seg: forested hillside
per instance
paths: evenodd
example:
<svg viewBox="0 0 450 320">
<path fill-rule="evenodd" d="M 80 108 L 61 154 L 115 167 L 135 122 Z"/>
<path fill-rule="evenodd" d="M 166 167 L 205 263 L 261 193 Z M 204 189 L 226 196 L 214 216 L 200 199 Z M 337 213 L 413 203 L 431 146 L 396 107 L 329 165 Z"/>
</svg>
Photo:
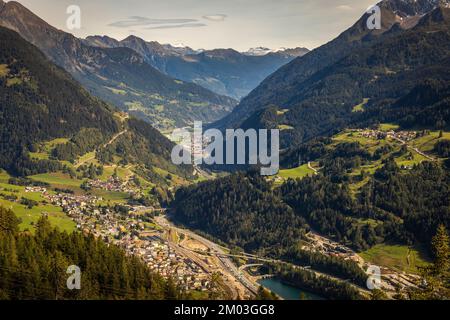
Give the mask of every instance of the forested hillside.
<svg viewBox="0 0 450 320">
<path fill-rule="evenodd" d="M 54 138 L 71 136 L 77 133 L 83 128 L 95 127 L 107 137 L 119 131 L 119 126 L 112 114 L 112 109 L 106 104 L 93 98 L 74 81 L 61 69 L 51 64 L 40 51 L 26 42 L 16 33 L 4 28 L 0 28 L 0 42 L 2 50 L 0 52 L 0 78 L 1 138 L 0 167 L 6 168 L 19 173 L 24 168 L 29 168 L 27 153 L 32 147 L 33 143 L 44 140 L 50 140 Z"/>
<path fill-rule="evenodd" d="M 382 30 L 369 31 L 365 25 L 367 15 L 363 16 L 355 25 L 331 42 L 292 62 L 275 73 L 267 79 L 245 99 L 241 103 L 232 114 L 214 125 L 221 128 L 238 127 L 251 127 L 282 128 L 282 145 L 288 147 L 318 136 L 331 134 L 350 125 L 388 121 L 399 122 L 406 125 L 433 128 L 443 128 L 448 126 L 448 89 L 449 85 L 450 11 L 449 7 L 439 7 L 423 16 L 418 23 L 406 26 L 389 7 L 393 0 L 382 1 Z M 438 90 L 440 94 L 432 99 L 423 99 L 419 101 L 418 96 L 425 97 Z"/>
<path fill-rule="evenodd" d="M 316 178 L 306 178 L 300 181 L 290 181 L 282 187 L 282 193 L 286 202 L 295 208 L 296 212 L 307 220 L 314 229 L 341 242 L 346 243 L 360 250 L 368 248 L 377 244 L 391 241 L 411 244 L 417 241 L 428 244 L 440 224 L 450 226 L 449 197 L 448 185 L 450 181 L 448 171 L 430 163 L 419 165 L 407 174 L 401 173 L 396 164 L 388 160 L 381 169 L 376 172 L 373 179 L 363 187 L 360 196 L 356 200 L 352 199 L 350 190 L 346 184 L 342 185 L 342 181 L 334 180 L 335 176 Z M 361 222 L 370 220 L 377 221 L 375 225 Z"/>
<path fill-rule="evenodd" d="M 265 180 L 252 174 L 234 174 L 229 177 L 183 189 L 177 192 L 174 204 L 175 218 L 230 243 L 255 251 L 265 248 L 286 248 L 299 241 L 310 228 L 324 235 L 359 251 L 363 251 L 381 243 L 395 243 L 411 245 L 415 243 L 430 243 L 439 225 L 450 227 L 450 201 L 448 160 L 442 159 L 432 161 L 416 160 L 413 151 L 409 152 L 406 147 L 381 140 L 359 139 L 366 142 L 366 147 L 360 144 L 356 133 L 347 133 L 328 139 L 321 139 L 304 145 L 298 150 L 297 157 L 292 157 L 289 163 L 298 163 L 298 159 L 320 166 L 320 172 L 314 175 L 312 169 L 310 175 L 304 174 L 302 178 L 278 182 L 280 178 Z M 430 136 L 431 141 L 435 141 L 435 150 L 446 150 L 447 140 L 434 139 Z M 342 142 L 343 137 L 354 142 Z M 277 238 L 273 244 L 268 240 Z"/>
<path fill-rule="evenodd" d="M 285 203 L 280 195 L 272 189 L 272 185 L 255 173 L 248 174 L 237 174 L 214 181 L 201 183 L 200 185 L 180 189 L 176 194 L 176 198 L 172 205 L 174 212 L 174 219 L 194 229 L 199 230 L 234 247 L 245 251 L 275 258 L 281 258 L 296 264 L 313 266 L 317 270 L 329 273 L 338 277 L 351 279 L 359 284 L 364 284 L 367 277 L 355 263 L 325 256 L 321 254 L 299 250 L 300 243 L 306 239 L 305 234 L 311 230 L 306 220 Z"/>
<path fill-rule="evenodd" d="M 172 144 L 155 129 L 141 120 L 118 117 L 114 108 L 93 97 L 76 83 L 65 71 L 49 62 L 38 49 L 21 38 L 17 33 L 4 28 L 0 28 L 0 104 L 0 118 L 2 124 L 0 128 L 0 167 L 19 175 L 28 175 L 64 169 L 61 162 L 55 160 L 66 160 L 73 161 L 84 154 L 97 150 L 104 164 L 113 161 L 113 155 L 121 156 L 127 163 L 139 163 L 145 165 L 148 172 L 155 166 L 185 176 L 191 173 L 186 168 L 173 166 L 170 160 Z M 58 138 L 67 138 L 67 143 L 56 146 L 52 152 L 53 158 L 41 159 L 31 159 L 30 152 L 36 152 L 39 144 Z"/>
<path fill-rule="evenodd" d="M 152 273 L 139 258 L 126 256 L 124 252 L 116 246 L 107 244 L 90 236 L 85 236 L 79 233 L 62 233 L 52 228 L 46 218 L 42 217 L 37 224 L 35 235 L 28 233 L 20 233 L 18 229 L 18 220 L 12 212 L 0 207 L 0 300 L 48 300 L 81 299 L 85 300 L 108 299 L 137 299 L 141 300 L 154 299 L 178 299 L 183 297 L 178 289 L 172 282 Z M 78 266 L 81 270 L 81 290 L 68 290 L 66 283 L 69 276 L 66 272 L 70 265 Z"/>
<path fill-rule="evenodd" d="M 280 201 L 272 192 L 270 184 L 256 174 L 247 175 L 237 174 L 215 181 L 202 183 L 179 190 L 176 195 L 175 209 L 177 213 L 176 218 L 195 228 L 203 231 L 230 244 L 239 246 L 249 251 L 263 250 L 267 248 L 274 248 L 287 247 L 295 244 L 306 230 L 304 220 L 294 214 L 293 210 Z"/>
</svg>

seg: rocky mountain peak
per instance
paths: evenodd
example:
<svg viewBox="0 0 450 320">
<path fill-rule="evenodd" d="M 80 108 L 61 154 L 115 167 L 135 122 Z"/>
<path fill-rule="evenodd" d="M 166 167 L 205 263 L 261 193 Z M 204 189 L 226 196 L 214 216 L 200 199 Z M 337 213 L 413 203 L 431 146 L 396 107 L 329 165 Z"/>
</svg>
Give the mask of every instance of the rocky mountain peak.
<svg viewBox="0 0 450 320">
<path fill-rule="evenodd" d="M 95 46 L 106 48 L 112 48 L 119 47 L 120 45 L 119 41 L 108 36 L 104 35 L 105 36 L 96 35 L 94 36 L 89 36 L 85 39 L 83 41 L 86 45 Z"/>
<path fill-rule="evenodd" d="M 395 14 L 402 18 L 416 16 L 420 16 L 432 11 L 434 9 L 439 6 L 450 6 L 450 0 L 385 0 L 381 2 L 381 6 L 388 9 L 392 10 Z"/>
<path fill-rule="evenodd" d="M 422 26 L 428 25 L 428 26 L 436 24 L 441 24 L 446 25 L 450 24 L 450 6 L 441 6 L 426 15 L 420 20 L 419 25 Z"/>
</svg>

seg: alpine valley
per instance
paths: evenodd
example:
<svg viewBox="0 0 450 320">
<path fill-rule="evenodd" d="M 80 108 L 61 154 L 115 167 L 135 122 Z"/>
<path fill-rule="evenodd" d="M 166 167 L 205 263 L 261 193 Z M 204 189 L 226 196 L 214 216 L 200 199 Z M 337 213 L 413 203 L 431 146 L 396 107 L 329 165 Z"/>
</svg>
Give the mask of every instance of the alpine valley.
<svg viewBox="0 0 450 320">
<path fill-rule="evenodd" d="M 224 299 L 271 300 L 449 300 L 450 294 L 450 0 L 382 0 L 379 5 L 382 29 L 368 29 L 369 12 L 333 40 L 311 51 L 302 47 L 276 50 L 261 47 L 242 52 L 232 49 L 200 50 L 145 40 L 131 35 L 120 41 L 108 36 L 76 37 L 51 26 L 16 1 L 0 2 L 0 300 L 220 300 Z M 207 123 L 209 129 L 280 129 L 280 170 L 275 176 L 262 176 L 258 166 L 174 165 L 171 156 L 175 143 L 164 136 L 173 129 L 191 126 L 197 120 Z M 68 266 L 82 269 L 79 291 L 66 289 Z M 213 309 L 195 307 L 186 303 L 174 310 L 179 314 L 205 316 Z"/>
<path fill-rule="evenodd" d="M 86 42 L 51 26 L 17 2 L 0 3 L 0 25 L 18 32 L 24 39 L 36 46 L 53 62 L 66 70 L 87 89 L 94 95 L 114 105 L 121 110 L 126 111 L 149 122 L 159 129 L 163 130 L 190 125 L 195 120 L 209 122 L 219 119 L 230 112 L 237 102 L 231 98 L 219 95 L 192 83 L 186 82 L 167 76 L 145 62 L 145 58 L 134 51 L 125 47 L 115 48 L 103 48 L 86 45 Z"/>
</svg>

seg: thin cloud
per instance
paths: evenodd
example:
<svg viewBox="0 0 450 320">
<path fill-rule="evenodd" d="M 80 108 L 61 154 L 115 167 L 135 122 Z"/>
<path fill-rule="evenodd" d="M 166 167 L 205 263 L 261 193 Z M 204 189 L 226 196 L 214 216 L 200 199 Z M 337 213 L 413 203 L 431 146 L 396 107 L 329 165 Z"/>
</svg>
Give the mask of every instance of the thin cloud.
<svg viewBox="0 0 450 320">
<path fill-rule="evenodd" d="M 110 24 L 109 26 L 121 28 L 126 28 L 139 26 L 158 25 L 168 25 L 172 24 L 176 25 L 183 24 L 192 24 L 199 21 L 196 19 L 156 19 L 138 16 L 133 16 L 128 18 L 128 20 L 117 21 Z"/>
<path fill-rule="evenodd" d="M 201 23 L 186 23 L 188 24 L 169 25 L 164 25 L 153 27 L 148 27 L 143 29 L 150 30 L 167 29 L 186 28 L 193 28 L 204 27 L 208 25 Z"/>
<path fill-rule="evenodd" d="M 348 5 L 341 5 L 336 8 L 343 11 L 353 11 L 354 9 L 354 8 Z"/>
<path fill-rule="evenodd" d="M 207 15 L 203 16 L 204 19 L 215 22 L 221 22 L 225 20 L 228 16 L 224 14 L 214 14 L 212 15 Z"/>
</svg>

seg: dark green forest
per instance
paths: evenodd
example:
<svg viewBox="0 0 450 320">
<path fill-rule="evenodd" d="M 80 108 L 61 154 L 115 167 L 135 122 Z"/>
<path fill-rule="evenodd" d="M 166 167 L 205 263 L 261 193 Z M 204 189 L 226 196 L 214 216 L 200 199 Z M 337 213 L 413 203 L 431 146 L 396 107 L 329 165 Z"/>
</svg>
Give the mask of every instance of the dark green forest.
<svg viewBox="0 0 450 320">
<path fill-rule="evenodd" d="M 112 115 L 110 107 L 104 103 L 93 98 L 84 90 L 61 69 L 49 63 L 42 53 L 33 46 L 24 41 L 17 33 L 4 28 L 0 28 L 0 63 L 6 71 L 0 78 L 0 167 L 20 175 L 53 169 L 56 164 L 46 161 L 39 163 L 32 163 L 27 154 L 34 144 L 39 141 L 49 140 L 60 137 L 69 137 L 77 133 L 83 128 L 97 128 L 107 135 L 111 135 L 118 130 L 118 126 Z"/>
<path fill-rule="evenodd" d="M 450 182 L 448 171 L 437 165 L 430 163 L 424 163 L 417 166 L 408 173 L 402 173 L 394 162 L 388 160 L 383 167 L 376 172 L 373 179 L 365 185 L 357 200 L 351 198 L 349 188 L 339 182 L 333 182 L 331 177 L 307 178 L 301 181 L 290 181 L 281 188 L 285 201 L 289 204 L 317 230 L 331 237 L 340 242 L 346 243 L 358 250 L 364 250 L 378 243 L 382 243 L 391 241 L 412 244 L 416 241 L 425 243 L 429 243 L 438 225 L 443 224 L 450 228 L 449 200 L 450 196 L 448 187 Z M 368 224 L 362 225 L 358 222 L 362 220 L 371 219 L 378 221 L 376 226 Z"/>
<path fill-rule="evenodd" d="M 334 162 L 328 163 L 330 170 L 325 170 L 323 175 L 296 180 L 289 180 L 278 189 L 274 190 L 268 182 L 254 174 L 235 174 L 223 179 L 181 189 L 176 194 L 176 199 L 172 205 L 175 211 L 175 218 L 191 226 L 213 235 L 226 243 L 237 245 L 248 251 L 256 251 L 270 248 L 269 252 L 280 254 L 279 248 L 286 248 L 295 244 L 311 227 L 321 233 L 358 250 L 365 250 L 379 243 L 392 242 L 411 244 L 416 242 L 429 243 L 438 225 L 442 224 L 450 228 L 450 203 L 449 185 L 450 179 L 448 170 L 437 164 L 425 162 L 416 166 L 406 173 L 401 171 L 392 159 L 387 159 L 383 165 L 363 188 L 357 198 L 352 197 L 348 185 L 348 177 L 343 175 L 347 164 L 351 168 L 357 156 L 347 151 L 347 158 L 334 157 Z M 376 225 L 361 222 L 369 219 L 377 221 Z"/>
<path fill-rule="evenodd" d="M 278 253 L 278 249 L 294 245 L 308 229 L 305 220 L 296 214 L 274 194 L 270 184 L 257 174 L 236 174 L 222 179 L 210 182 L 206 182 L 177 190 L 175 202 L 172 204 L 176 212 L 176 218 L 193 227 L 201 230 L 229 244 L 236 245 L 250 252 L 268 249 Z"/>
<path fill-rule="evenodd" d="M 307 266 L 311 266 L 318 270 L 329 273 L 341 278 L 350 279 L 359 284 L 364 284 L 368 276 L 353 262 L 326 256 L 322 254 L 307 252 L 299 249 L 301 241 L 305 239 L 305 233 L 309 231 L 310 227 L 306 219 L 299 214 L 283 201 L 278 191 L 273 190 L 271 184 L 256 173 L 246 175 L 241 173 L 218 180 L 184 188 L 177 191 L 174 201 L 171 205 L 174 210 L 174 218 L 190 227 L 206 233 L 214 238 L 246 251 Z"/>
</svg>

